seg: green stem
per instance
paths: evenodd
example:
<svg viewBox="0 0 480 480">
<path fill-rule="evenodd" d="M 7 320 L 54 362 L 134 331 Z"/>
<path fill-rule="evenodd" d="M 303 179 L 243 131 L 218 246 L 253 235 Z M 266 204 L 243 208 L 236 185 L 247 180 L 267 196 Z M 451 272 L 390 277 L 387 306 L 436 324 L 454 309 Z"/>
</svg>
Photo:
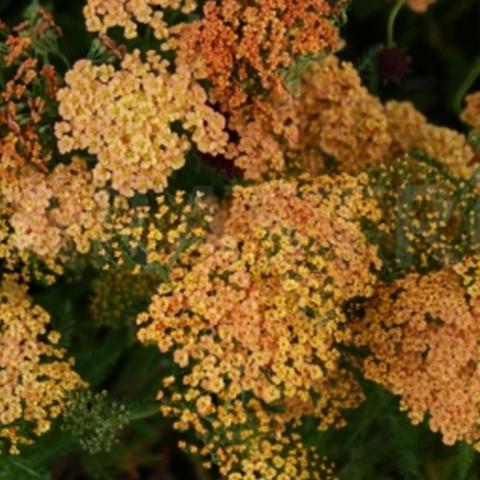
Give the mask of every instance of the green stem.
<svg viewBox="0 0 480 480">
<path fill-rule="evenodd" d="M 465 96 L 472 86 L 480 74 L 480 55 L 474 61 L 467 75 L 462 83 L 456 91 L 452 101 L 452 105 L 455 112 L 458 113 L 462 110 L 462 104 Z"/>
<path fill-rule="evenodd" d="M 130 421 L 134 421 L 141 420 L 143 419 L 152 417 L 160 413 L 160 408 L 159 404 L 156 404 L 149 406 L 140 411 L 136 413 L 132 413 L 129 417 Z"/>
<path fill-rule="evenodd" d="M 387 46 L 392 48 L 395 44 L 394 35 L 395 22 L 399 12 L 405 4 L 406 0 L 397 0 L 397 1 L 391 11 L 388 19 L 387 28 Z"/>
</svg>

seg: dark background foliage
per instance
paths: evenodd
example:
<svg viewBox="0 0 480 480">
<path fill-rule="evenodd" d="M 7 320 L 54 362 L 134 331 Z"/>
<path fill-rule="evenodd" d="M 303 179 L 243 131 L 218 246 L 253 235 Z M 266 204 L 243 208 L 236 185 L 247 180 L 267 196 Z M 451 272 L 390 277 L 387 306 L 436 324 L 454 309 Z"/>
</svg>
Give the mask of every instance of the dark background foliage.
<svg viewBox="0 0 480 480">
<path fill-rule="evenodd" d="M 176 447 L 178 436 L 164 420 L 152 414 L 152 401 L 163 373 L 172 368 L 167 358 L 161 358 L 155 348 L 144 348 L 135 343 L 130 314 L 126 312 L 124 322 L 115 329 L 100 328 L 92 322 L 86 307 L 91 294 L 91 280 L 88 274 L 80 281 L 63 281 L 49 289 L 37 289 L 36 298 L 52 315 L 55 327 L 62 331 L 64 344 L 76 358 L 78 370 L 97 392 L 109 391 L 107 406 L 98 409 L 98 418 L 90 418 L 92 429 L 103 427 L 110 421 L 108 409 L 117 402 L 125 406 L 128 416 L 118 442 L 110 452 L 89 453 L 70 432 L 62 430 L 60 423 L 36 445 L 27 449 L 20 457 L 0 456 L 0 480 L 46 479 L 71 480 L 89 479 L 164 480 L 199 480 L 216 478 L 214 473 L 202 471 L 196 459 L 188 458 Z M 383 99 L 410 99 L 435 122 L 461 128 L 458 121 L 459 95 L 473 65 L 480 57 L 480 0 L 440 0 L 426 15 L 416 15 L 405 9 L 400 13 L 396 27 L 396 42 L 411 58 L 407 75 L 399 82 L 385 82 L 366 60 L 379 45 L 385 43 L 386 22 L 393 2 L 385 0 L 353 0 L 349 13 L 349 21 L 343 30 L 347 45 L 341 56 L 365 67 L 362 73 L 369 88 Z M 363 381 L 368 399 L 359 409 L 348 414 L 349 425 L 341 431 L 318 433 L 306 423 L 303 436 L 307 444 L 319 446 L 338 466 L 342 480 L 480 480 L 480 457 L 464 444 L 448 448 L 424 426 L 412 427 L 405 415 L 398 411 L 398 400 L 374 385 Z M 71 62 L 86 55 L 93 37 L 85 31 L 81 13 L 83 2 L 79 0 L 47 0 L 38 2 L 52 11 L 65 33 L 61 41 L 61 48 Z M 226 183 L 222 176 L 193 165 L 179 184 L 194 184 L 200 172 L 203 182 L 220 191 Z M 11 24 L 18 22 L 31 2 L 27 0 L 0 0 L 0 18 Z M 479 80 L 472 86 L 480 88 Z"/>
</svg>

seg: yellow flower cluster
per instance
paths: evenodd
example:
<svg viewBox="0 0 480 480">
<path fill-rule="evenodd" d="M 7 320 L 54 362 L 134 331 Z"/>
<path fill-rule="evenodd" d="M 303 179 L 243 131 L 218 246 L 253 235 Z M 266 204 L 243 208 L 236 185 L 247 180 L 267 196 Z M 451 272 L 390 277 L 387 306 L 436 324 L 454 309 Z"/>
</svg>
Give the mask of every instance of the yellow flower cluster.
<svg viewBox="0 0 480 480">
<path fill-rule="evenodd" d="M 18 453 L 18 445 L 32 443 L 32 439 L 48 431 L 52 420 L 62 412 L 65 402 L 66 393 L 85 385 L 79 376 L 72 370 L 73 360 L 66 358 L 66 352 L 56 345 L 60 337 L 58 333 L 47 328 L 50 321 L 49 314 L 40 307 L 33 304 L 24 285 L 17 283 L 13 278 L 5 278 L 0 287 L 0 437 L 9 443 L 11 453 Z M 22 428 L 26 424 L 28 429 Z"/>
<path fill-rule="evenodd" d="M 164 9 L 173 9 L 178 10 L 185 14 L 193 12 L 196 8 L 197 4 L 196 0 L 88 0 L 84 9 L 87 29 L 92 32 L 106 33 L 108 29 L 115 27 L 121 27 L 124 31 L 125 37 L 130 39 L 137 37 L 138 22 L 149 26 L 153 29 L 155 37 L 159 39 L 167 38 L 169 31 L 169 27 L 164 16 Z"/>
<path fill-rule="evenodd" d="M 364 197 L 367 176 L 353 177 L 342 175 L 336 178 L 322 177 L 314 180 L 303 178 L 297 181 L 280 180 L 235 189 L 229 215 L 223 227 L 223 236 L 200 246 L 193 255 L 183 256 L 179 265 L 171 270 L 171 282 L 160 286 L 147 312 L 138 316 L 139 338 L 143 343 L 156 343 L 162 352 L 173 352 L 173 361 L 186 371 L 181 380 L 186 389 L 184 393 L 179 392 L 171 398 L 177 407 L 164 413 L 180 414 L 179 428 L 193 427 L 199 434 L 205 434 L 204 418 L 214 414 L 218 423 L 229 430 L 231 422 L 222 412 L 222 405 L 237 401 L 245 395 L 251 395 L 262 405 L 278 406 L 284 413 L 276 415 L 282 431 L 291 423 L 296 424 L 306 415 L 317 417 L 319 428 L 342 424 L 340 410 L 357 405 L 362 396 L 352 376 L 338 366 L 339 352 L 335 344 L 349 337 L 341 304 L 350 298 L 371 296 L 376 279 L 371 269 L 380 267 L 375 247 L 368 244 L 360 228 L 360 220 L 366 218 L 377 221 L 379 214 L 376 204 Z M 177 405 L 179 401 L 196 402 L 194 408 L 182 409 Z M 229 466 L 234 460 L 226 458 L 225 472 L 234 473 Z M 283 478 L 311 478 L 292 474 Z M 268 408 L 262 408 L 262 415 L 268 415 Z M 252 450 L 261 450 L 261 443 Z"/>
<path fill-rule="evenodd" d="M 375 171 L 371 176 L 371 192 L 382 209 L 382 217 L 380 247 L 384 260 L 384 273 L 393 274 L 393 279 L 412 271 L 426 272 L 455 264 L 469 252 L 476 251 L 479 247 L 476 191 L 474 185 L 453 175 L 441 165 L 419 155 L 406 155 Z"/>
<path fill-rule="evenodd" d="M 312 448 L 303 445 L 300 435 L 291 429 L 287 429 L 281 417 L 265 407 L 261 402 L 252 398 L 237 400 L 216 407 L 213 397 L 207 394 L 195 397 L 191 392 L 184 397 L 174 393 L 170 398 L 162 397 L 163 402 L 162 411 L 164 415 L 180 418 L 174 425 L 178 430 L 185 430 L 191 425 L 202 442 L 198 445 L 180 441 L 180 447 L 195 455 L 205 457 L 204 466 L 208 468 L 212 465 L 212 460 L 218 466 L 220 474 L 228 480 L 280 479 L 285 480 L 303 479 L 308 480 L 325 480 L 332 479 L 332 466 L 327 464 L 325 459 Z M 171 377 L 167 377 L 164 382 L 165 388 L 171 390 L 173 386 Z M 181 385 L 176 385 L 175 390 L 181 389 Z"/>
<path fill-rule="evenodd" d="M 352 325 L 354 345 L 368 347 L 369 353 L 363 365 L 365 377 L 377 382 L 401 397 L 401 409 L 406 410 L 414 424 L 419 424 L 427 415 L 430 428 L 441 433 L 446 444 L 450 445 L 457 441 L 467 441 L 480 450 L 480 377 L 478 367 L 480 355 L 480 308 L 479 257 L 470 257 L 452 269 L 446 269 L 423 276 L 412 274 L 387 286 L 379 288 L 374 298 L 369 301 L 364 318 L 359 319 Z"/>
<path fill-rule="evenodd" d="M 107 270 L 111 268 L 129 271 L 136 275 L 142 272 L 152 274 L 152 279 L 157 275 L 165 280 L 168 276 L 168 269 L 174 265 L 182 255 L 186 255 L 195 251 L 197 242 L 206 236 L 206 228 L 212 219 L 210 214 L 213 208 L 204 197 L 204 193 L 198 192 L 190 197 L 183 191 L 177 191 L 173 198 L 164 196 L 156 197 L 152 205 L 139 205 L 135 206 L 124 197 L 116 197 L 105 225 L 101 245 L 93 253 L 94 258 L 102 269 Z"/>
<path fill-rule="evenodd" d="M 179 122 L 185 131 L 191 133 L 192 140 L 203 153 L 217 154 L 223 151 L 227 138 L 224 129 L 224 117 L 206 105 L 207 95 L 199 84 L 193 83 L 188 70 L 179 70 L 174 74 L 167 73 L 167 63 L 152 51 L 147 53 L 147 60 L 143 63 L 139 50 L 125 56 L 118 71 L 111 65 L 94 66 L 89 60 L 80 60 L 66 75 L 67 86 L 58 92 L 59 111 L 63 120 L 56 125 L 59 150 L 64 154 L 80 148 L 98 157 L 98 163 L 92 172 L 96 187 L 102 187 L 108 184 L 123 195 L 133 196 L 135 192 L 163 191 L 172 172 L 185 165 L 185 157 L 192 144 L 187 134 L 177 132 L 172 125 Z"/>
<path fill-rule="evenodd" d="M 461 120 L 466 124 L 472 128 L 476 129 L 480 129 L 480 92 L 475 92 L 466 96 L 466 100 L 465 98 L 466 103 L 465 107 L 461 115 Z"/>
</svg>

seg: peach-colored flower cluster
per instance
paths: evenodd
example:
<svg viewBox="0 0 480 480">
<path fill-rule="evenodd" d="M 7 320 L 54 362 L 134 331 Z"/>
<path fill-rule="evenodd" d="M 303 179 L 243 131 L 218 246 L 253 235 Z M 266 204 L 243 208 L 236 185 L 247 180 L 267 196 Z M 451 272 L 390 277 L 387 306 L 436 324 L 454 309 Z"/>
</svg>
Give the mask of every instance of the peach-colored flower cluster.
<svg viewBox="0 0 480 480">
<path fill-rule="evenodd" d="M 145 343 L 156 343 L 162 352 L 173 352 L 173 360 L 185 371 L 182 380 L 185 392 L 176 390 L 172 399 L 175 406 L 167 405 L 164 413 L 179 416 L 179 428 L 191 427 L 203 436 L 207 434 L 205 423 L 211 415 L 228 430 L 232 424 L 223 405 L 250 395 L 261 405 L 278 406 L 284 412 L 275 416 L 281 432 L 291 423 L 296 424 L 305 414 L 316 417 L 320 428 L 342 424 L 340 409 L 354 407 L 362 396 L 352 376 L 338 365 L 339 352 L 334 343 L 349 337 L 341 305 L 350 298 L 371 296 L 376 279 L 371 269 L 380 267 L 376 249 L 367 243 L 358 222 L 365 217 L 377 221 L 379 213 L 375 204 L 364 197 L 367 176 L 353 177 L 344 175 L 337 178 L 321 177 L 313 181 L 307 178 L 296 181 L 273 181 L 249 187 L 236 187 L 229 216 L 223 226 L 223 234 L 214 241 L 201 245 L 194 254 L 184 255 L 170 276 L 171 282 L 160 286 L 148 310 L 138 317 L 140 340 Z M 234 459 L 225 458 L 224 472 L 235 474 Z M 182 409 L 180 402 L 193 403 L 192 408 Z M 311 478 L 292 474 L 283 478 Z M 268 408 L 262 407 L 263 415 L 268 415 Z M 253 450 L 261 450 L 261 442 Z"/>
<path fill-rule="evenodd" d="M 295 99 L 289 93 L 285 92 L 267 100 L 254 98 L 246 105 L 241 108 L 232 111 L 229 116 L 228 127 L 238 137 L 238 141 L 230 142 L 225 157 L 234 162 L 235 166 L 241 169 L 245 178 L 257 180 L 273 175 L 277 176 L 285 171 L 289 165 L 287 158 L 288 154 L 296 150 L 299 136 L 298 119 Z"/>
<path fill-rule="evenodd" d="M 192 143 L 186 134 L 177 133 L 171 125 L 177 122 L 192 135 L 192 140 L 202 152 L 214 154 L 222 152 L 226 142 L 223 117 L 206 104 L 206 92 L 196 83 L 192 83 L 189 70 L 182 70 L 172 74 L 167 73 L 166 62 L 152 51 L 147 53 L 147 61 L 142 61 L 139 50 L 125 56 L 119 70 L 110 65 L 95 66 L 89 60 L 80 60 L 66 75 L 67 86 L 58 93 L 60 115 L 64 120 L 56 125 L 59 149 L 63 154 L 78 149 L 85 150 L 98 157 L 98 163 L 93 171 L 94 181 L 99 188 L 109 184 L 122 195 L 131 196 L 136 192 L 144 193 L 149 190 L 160 192 L 165 189 L 169 175 L 184 165 L 186 155 Z"/>
<path fill-rule="evenodd" d="M 17 256 L 28 264 L 29 257 L 33 254 L 41 260 L 52 270 L 59 273 L 62 261 L 67 259 L 63 256 L 74 252 L 85 253 L 89 251 L 91 242 L 101 238 L 109 206 L 109 199 L 107 193 L 103 191 L 97 192 L 92 182 L 92 174 L 85 161 L 75 157 L 69 165 L 59 164 L 48 175 L 33 168 L 24 168 L 20 177 L 4 186 L 2 190 L 2 198 L 3 214 L 8 217 L 9 232 L 4 241 L 2 256 L 14 266 Z"/>
<path fill-rule="evenodd" d="M 480 129 L 480 92 L 475 92 L 466 96 L 465 103 L 466 101 L 465 107 L 461 115 L 461 120 L 466 124 L 472 128 L 476 129 Z"/>
<path fill-rule="evenodd" d="M 60 336 L 57 332 L 47 329 L 50 322 L 49 314 L 40 307 L 33 304 L 24 285 L 17 283 L 13 278 L 5 278 L 0 287 L 0 437 L 9 443 L 11 453 L 18 453 L 18 445 L 32 443 L 33 439 L 49 430 L 52 420 L 62 412 L 65 402 L 66 393 L 85 385 L 73 368 L 73 360 L 67 358 L 65 350 L 57 346 Z"/>
<path fill-rule="evenodd" d="M 3 61 L 12 67 L 12 77 L 8 79 L 0 93 L 0 126 L 6 133 L 0 140 L 0 214 L 2 219 L 0 257 L 5 260 L 8 268 L 16 269 L 20 259 L 27 278 L 33 257 L 41 260 L 53 271 L 58 272 L 63 253 L 73 249 L 83 253 L 87 251 L 91 242 L 98 237 L 107 212 L 108 198 L 106 192 L 97 192 L 93 186 L 91 173 L 85 161 L 75 157 L 69 165 L 61 164 L 54 166 L 55 143 L 53 135 L 48 135 L 53 123 L 51 116 L 60 80 L 52 65 L 43 66 L 35 53 L 37 43 L 46 42 L 50 37 L 56 38 L 60 33 L 49 15 L 41 9 L 39 19 L 29 23 L 25 22 L 12 30 L 3 43 L 6 52 Z"/>
<path fill-rule="evenodd" d="M 382 164 L 390 158 L 391 137 L 387 118 L 382 104 L 377 98 L 369 94 L 368 90 L 362 85 L 360 77 L 351 63 L 341 61 L 332 55 L 320 63 L 314 64 L 303 78 L 299 110 L 300 124 L 299 147 L 309 169 L 315 172 L 322 171 L 330 167 L 335 167 L 339 170 L 355 173 L 368 166 Z"/>
<path fill-rule="evenodd" d="M 384 105 L 367 91 L 353 65 L 347 62 L 340 62 L 336 57 L 332 56 L 319 63 L 313 64 L 302 80 L 302 93 L 297 105 L 299 126 L 298 145 L 299 153 L 310 170 L 316 172 L 322 172 L 329 168 L 350 172 L 358 172 L 366 167 L 385 164 L 414 150 L 421 151 L 448 167 L 453 173 L 465 177 L 473 172 L 474 152 L 464 135 L 451 129 L 430 124 L 424 115 L 408 102 L 389 101 Z"/>
<path fill-rule="evenodd" d="M 379 383 L 400 396 L 402 409 L 407 411 L 413 423 L 418 425 L 426 416 L 431 429 L 441 433 L 446 444 L 452 444 L 457 441 L 467 441 L 480 449 L 480 379 L 478 363 L 480 357 L 479 296 L 479 257 L 471 257 L 452 269 L 441 270 L 424 276 L 413 274 L 378 289 L 374 299 L 369 301 L 364 318 L 360 318 L 352 325 L 354 345 L 368 347 L 369 352 L 363 366 L 365 376 Z"/>
<path fill-rule="evenodd" d="M 197 4 L 196 0 L 87 0 L 84 10 L 87 29 L 92 32 L 106 33 L 110 28 L 119 27 L 123 29 L 126 38 L 134 38 L 138 36 L 138 23 L 150 26 L 153 30 L 156 38 L 161 39 L 168 37 L 169 33 L 169 27 L 164 15 L 164 9 L 174 9 L 186 14 L 193 12 L 196 8 Z"/>
<path fill-rule="evenodd" d="M 384 106 L 388 120 L 389 130 L 393 143 L 392 148 L 394 153 L 398 156 L 413 149 L 420 150 L 447 166 L 451 171 L 461 176 L 468 176 L 472 171 L 472 165 L 475 155 L 465 136 L 455 130 L 430 124 L 424 115 L 417 111 L 411 103 L 405 102 L 390 101 Z"/>
<path fill-rule="evenodd" d="M 435 0 L 407 0 L 407 5 L 410 9 L 416 13 L 425 13 L 430 7 L 432 5 L 437 1 Z"/>
</svg>

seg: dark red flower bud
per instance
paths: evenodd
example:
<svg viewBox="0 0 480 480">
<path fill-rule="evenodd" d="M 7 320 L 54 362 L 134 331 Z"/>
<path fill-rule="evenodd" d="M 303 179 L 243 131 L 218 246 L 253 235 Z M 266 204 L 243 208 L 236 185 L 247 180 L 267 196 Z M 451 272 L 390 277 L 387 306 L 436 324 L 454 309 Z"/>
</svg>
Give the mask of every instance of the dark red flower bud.
<svg viewBox="0 0 480 480">
<path fill-rule="evenodd" d="M 408 71 L 408 67 L 410 63 L 411 59 L 403 48 L 393 46 L 395 47 L 384 47 L 377 55 L 375 60 L 378 72 L 381 77 L 389 81 L 400 82 L 404 77 Z"/>
</svg>

